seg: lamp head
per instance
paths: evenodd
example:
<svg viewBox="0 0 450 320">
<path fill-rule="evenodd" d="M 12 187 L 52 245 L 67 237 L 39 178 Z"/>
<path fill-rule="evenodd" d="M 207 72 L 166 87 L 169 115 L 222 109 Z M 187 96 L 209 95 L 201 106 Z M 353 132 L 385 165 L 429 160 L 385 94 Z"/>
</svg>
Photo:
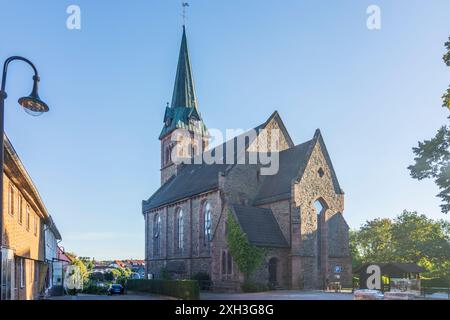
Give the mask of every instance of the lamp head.
<svg viewBox="0 0 450 320">
<path fill-rule="evenodd" d="M 33 85 L 33 89 L 30 95 L 19 99 L 18 102 L 24 109 L 27 113 L 33 116 L 37 116 L 41 115 L 45 112 L 49 112 L 49 108 L 46 103 L 41 100 L 38 94 L 38 84 L 40 80 L 38 75 L 33 77 L 34 82 Z"/>
</svg>

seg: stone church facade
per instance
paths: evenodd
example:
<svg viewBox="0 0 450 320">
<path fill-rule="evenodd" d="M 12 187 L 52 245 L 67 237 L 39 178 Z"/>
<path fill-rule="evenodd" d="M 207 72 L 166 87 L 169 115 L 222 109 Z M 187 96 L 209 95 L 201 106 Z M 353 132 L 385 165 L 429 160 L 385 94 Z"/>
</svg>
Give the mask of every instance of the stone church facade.
<svg viewBox="0 0 450 320">
<path fill-rule="evenodd" d="M 280 116 L 276 111 L 263 123 L 255 128 L 256 136 L 244 133 L 244 153 L 233 148 L 231 157 L 236 160 L 253 153 L 266 152 L 277 153 L 279 160 L 279 170 L 273 175 L 261 175 L 262 164 L 219 163 L 179 164 L 173 160 L 174 147 L 178 156 L 186 159 L 200 153 L 218 154 L 219 150 L 226 156 L 231 152 L 225 148 L 227 143 L 208 150 L 208 133 L 198 108 L 184 26 L 172 103 L 166 109 L 163 128 L 159 138 L 161 142 L 161 187 L 147 200 L 142 202 L 142 212 L 145 219 L 145 244 L 146 274 L 156 279 L 168 273 L 174 278 L 187 279 L 200 272 L 208 273 L 216 290 L 239 291 L 244 277 L 234 262 L 227 245 L 227 215 L 233 215 L 250 243 L 257 246 L 266 248 L 266 255 L 262 264 L 252 276 L 254 282 L 292 289 L 311 288 L 322 289 L 327 283 L 339 281 L 344 287 L 351 287 L 351 260 L 349 250 L 348 227 L 343 216 L 344 206 L 344 193 L 340 186 L 320 130 L 316 130 L 312 139 L 298 145 L 294 144 Z M 275 131 L 279 137 L 275 143 L 270 143 Z M 238 144 L 239 136 L 231 140 Z"/>
</svg>

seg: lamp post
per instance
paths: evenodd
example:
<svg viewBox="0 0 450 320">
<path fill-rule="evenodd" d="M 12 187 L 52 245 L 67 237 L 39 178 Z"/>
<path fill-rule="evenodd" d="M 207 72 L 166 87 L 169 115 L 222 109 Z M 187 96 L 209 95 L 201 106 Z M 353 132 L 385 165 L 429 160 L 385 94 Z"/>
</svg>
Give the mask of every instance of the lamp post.
<svg viewBox="0 0 450 320">
<path fill-rule="evenodd" d="M 6 275 L 7 269 L 3 275 L 4 270 L 2 270 L 7 264 L 3 265 L 3 256 L 2 258 L 3 250 L 3 218 L 4 210 L 3 205 L 4 201 L 3 188 L 4 145 L 4 102 L 7 97 L 5 90 L 6 84 L 7 70 L 10 63 L 16 60 L 22 61 L 28 64 L 34 71 L 32 91 L 30 95 L 19 99 L 18 102 L 29 115 L 37 116 L 49 110 L 48 106 L 39 98 L 38 91 L 38 84 L 40 80 L 37 69 L 32 62 L 25 58 L 20 56 L 12 56 L 5 60 L 3 70 L 0 94 L 0 174 L 0 252 L 0 301 L 6 295 L 3 291 L 6 286 L 4 282 L 4 278 L 7 279 Z"/>
</svg>

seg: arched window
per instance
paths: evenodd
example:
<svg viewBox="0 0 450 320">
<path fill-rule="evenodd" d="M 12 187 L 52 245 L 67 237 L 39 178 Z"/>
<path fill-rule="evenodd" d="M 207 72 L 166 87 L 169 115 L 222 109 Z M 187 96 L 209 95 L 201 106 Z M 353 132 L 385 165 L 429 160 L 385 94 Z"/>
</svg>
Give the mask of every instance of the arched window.
<svg viewBox="0 0 450 320">
<path fill-rule="evenodd" d="M 223 251 L 222 254 L 222 274 L 225 275 L 227 274 L 227 270 L 226 257 L 226 251 Z"/>
<path fill-rule="evenodd" d="M 205 246 L 209 245 L 209 244 L 211 240 L 212 218 L 212 213 L 211 206 L 209 202 L 205 202 L 203 211 L 204 231 L 204 244 Z"/>
<path fill-rule="evenodd" d="M 221 263 L 222 267 L 222 274 L 225 275 L 232 275 L 233 268 L 232 267 L 233 262 L 232 257 L 230 252 L 226 250 L 222 251 L 222 259 Z"/>
<path fill-rule="evenodd" d="M 154 255 L 158 255 L 160 254 L 161 244 L 161 218 L 160 214 L 156 214 L 154 217 L 153 225 L 154 251 Z"/>
<path fill-rule="evenodd" d="M 323 246 L 324 244 L 322 230 L 324 218 L 324 214 L 328 207 L 325 201 L 321 198 L 320 198 L 314 202 L 315 210 L 316 208 L 317 220 L 317 266 L 320 272 L 321 268 L 322 270 L 323 263 L 322 258 Z"/>
<path fill-rule="evenodd" d="M 184 241 L 184 229 L 183 210 L 181 209 L 180 208 L 177 214 L 177 247 L 180 251 L 181 250 L 183 249 Z"/>
</svg>

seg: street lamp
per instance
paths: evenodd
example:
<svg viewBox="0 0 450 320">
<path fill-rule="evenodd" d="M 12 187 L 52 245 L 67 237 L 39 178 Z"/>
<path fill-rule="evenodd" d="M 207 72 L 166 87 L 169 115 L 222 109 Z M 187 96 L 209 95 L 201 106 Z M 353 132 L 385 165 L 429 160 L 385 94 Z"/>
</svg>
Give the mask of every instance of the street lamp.
<svg viewBox="0 0 450 320">
<path fill-rule="evenodd" d="M 32 92 L 28 96 L 20 98 L 18 102 L 28 114 L 35 116 L 41 115 L 43 113 L 49 111 L 48 105 L 41 100 L 38 94 L 38 84 L 40 80 L 37 69 L 32 62 L 25 58 L 20 56 L 12 56 L 5 60 L 3 70 L 0 94 L 0 173 L 0 192 L 1 190 L 0 199 L 0 300 L 2 300 L 4 295 L 3 291 L 4 289 L 4 278 L 6 279 L 6 272 L 4 277 L 2 267 L 3 269 L 3 259 L 2 255 L 3 251 L 3 204 L 4 200 L 3 193 L 3 177 L 4 155 L 4 102 L 8 95 L 5 93 L 7 70 L 9 65 L 12 61 L 19 60 L 25 62 L 30 65 L 34 72 L 33 81 L 33 87 Z"/>
</svg>

